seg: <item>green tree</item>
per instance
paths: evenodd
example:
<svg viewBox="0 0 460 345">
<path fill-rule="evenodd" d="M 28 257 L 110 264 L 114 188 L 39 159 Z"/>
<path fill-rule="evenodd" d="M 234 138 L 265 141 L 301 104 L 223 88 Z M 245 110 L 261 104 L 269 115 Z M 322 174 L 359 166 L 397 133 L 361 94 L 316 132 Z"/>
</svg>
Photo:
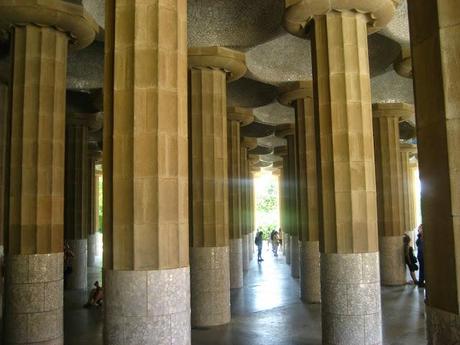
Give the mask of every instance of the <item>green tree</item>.
<svg viewBox="0 0 460 345">
<path fill-rule="evenodd" d="M 272 182 L 267 189 L 266 193 L 263 194 L 258 197 L 257 204 L 257 211 L 265 212 L 266 213 L 270 213 L 276 211 L 278 207 L 278 197 L 277 197 L 274 184 Z"/>
</svg>

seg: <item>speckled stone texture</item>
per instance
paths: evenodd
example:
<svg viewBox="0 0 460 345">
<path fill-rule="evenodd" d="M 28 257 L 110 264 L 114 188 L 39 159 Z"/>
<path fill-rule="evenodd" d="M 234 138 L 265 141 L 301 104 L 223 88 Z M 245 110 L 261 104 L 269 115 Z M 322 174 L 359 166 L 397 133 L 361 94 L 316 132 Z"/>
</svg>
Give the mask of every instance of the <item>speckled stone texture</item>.
<svg viewBox="0 0 460 345">
<path fill-rule="evenodd" d="M 381 280 L 383 285 L 392 286 L 402 285 L 406 284 L 406 269 L 404 255 L 403 239 L 402 236 L 385 236 L 379 238 Z"/>
<path fill-rule="evenodd" d="M 253 261 L 252 260 L 254 256 L 254 253 L 255 237 L 253 232 L 249 234 L 248 247 L 249 257 L 249 261 Z"/>
<path fill-rule="evenodd" d="M 322 307 L 322 333 L 323 345 L 375 345 L 382 344 L 382 329 L 379 268 L 379 253 L 364 253 L 362 254 L 321 254 L 321 285 Z"/>
<path fill-rule="evenodd" d="M 68 240 L 69 245 L 75 255 L 72 259 L 72 271 L 69 275 L 66 282 L 66 289 L 86 289 L 88 284 L 87 283 L 87 268 L 88 264 L 87 259 L 87 240 L 86 239 L 82 240 Z"/>
<path fill-rule="evenodd" d="M 299 240 L 297 235 L 290 237 L 290 242 L 291 272 L 291 276 L 294 278 L 299 278 L 300 274 L 300 268 L 299 247 Z"/>
<path fill-rule="evenodd" d="M 4 344 L 48 344 L 59 345 L 64 344 L 63 335 L 63 253 L 53 254 L 21 255 L 11 255 L 6 258 L 6 281 L 5 292 L 6 296 Z"/>
<path fill-rule="evenodd" d="M 245 234 L 247 235 L 243 235 L 242 244 L 242 260 L 243 270 L 246 271 L 249 269 L 249 235 Z"/>
<path fill-rule="evenodd" d="M 429 345 L 453 345 L 460 344 L 460 316 L 458 315 L 435 308 L 427 306 L 426 307 L 427 340 Z"/>
<path fill-rule="evenodd" d="M 88 234 L 87 245 L 87 264 L 90 268 L 91 267 L 95 265 L 95 260 L 97 252 L 97 239 L 96 234 L 90 234 L 89 236 Z"/>
<path fill-rule="evenodd" d="M 230 239 L 230 288 L 239 288 L 243 287 L 243 239 Z"/>
<path fill-rule="evenodd" d="M 291 248 L 290 242 L 291 236 L 288 234 L 286 234 L 284 240 L 285 238 L 286 243 L 285 244 L 285 251 L 286 263 L 290 265 L 291 263 Z"/>
<path fill-rule="evenodd" d="M 300 288 L 301 300 L 307 303 L 320 303 L 321 301 L 320 265 L 319 241 L 300 241 Z"/>
<path fill-rule="evenodd" d="M 174 269 L 145 271 L 123 271 L 105 270 L 105 315 L 104 344 L 113 345 L 130 345 L 134 344 L 153 345 L 168 345 L 172 344 L 191 345 L 190 308 L 190 271 L 188 267 Z"/>
<path fill-rule="evenodd" d="M 191 295 L 192 325 L 196 327 L 202 327 L 222 325 L 230 322 L 230 283 L 229 260 L 229 247 L 191 247 L 190 252 L 191 282 Z"/>
</svg>

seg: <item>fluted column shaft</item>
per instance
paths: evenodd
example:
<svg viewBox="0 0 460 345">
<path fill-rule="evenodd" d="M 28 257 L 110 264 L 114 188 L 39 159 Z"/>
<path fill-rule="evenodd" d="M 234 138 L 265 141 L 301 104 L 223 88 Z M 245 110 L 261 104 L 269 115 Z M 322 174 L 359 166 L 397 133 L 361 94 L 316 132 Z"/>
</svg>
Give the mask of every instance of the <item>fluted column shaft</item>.
<svg viewBox="0 0 460 345">
<path fill-rule="evenodd" d="M 460 92 L 458 81 L 460 74 L 458 59 L 460 48 L 459 34 L 460 30 L 460 8 L 457 0 L 427 0 L 422 3 L 415 1 L 408 1 L 409 11 L 415 96 L 418 154 L 420 177 L 422 184 L 421 201 L 424 235 L 424 256 L 427 290 L 427 336 L 429 345 L 453 344 L 457 342 L 460 336 L 460 251 L 458 234 L 460 230 L 460 141 L 460 114 L 459 110 Z"/>
<path fill-rule="evenodd" d="M 381 282 L 385 285 L 402 285 L 406 283 L 406 278 L 403 239 L 404 230 L 403 223 L 403 199 L 402 178 L 399 142 L 399 121 L 405 110 L 405 104 L 374 104 L 373 109 L 373 117 L 374 143 L 377 196 L 379 241 L 381 272 Z"/>
<path fill-rule="evenodd" d="M 314 37 L 312 47 L 316 114 L 318 118 L 316 131 L 319 144 L 318 161 L 321 176 L 319 185 L 320 205 L 321 294 L 322 302 L 322 322 L 323 344 L 382 344 L 377 220 L 375 176 L 372 130 L 372 120 L 367 35 L 367 22 L 369 17 L 364 14 L 345 10 L 332 12 L 315 17 Z M 355 330 L 352 332 L 343 332 L 343 328 Z M 343 301 L 345 294 L 347 303 L 338 303 Z"/>
<path fill-rule="evenodd" d="M 243 250 L 242 254 L 243 268 L 244 271 L 247 271 L 249 267 L 249 240 L 248 225 L 248 200 L 247 195 L 248 189 L 249 167 L 248 160 L 247 147 L 242 146 L 240 150 L 240 157 L 241 163 L 240 168 L 241 178 L 240 176 L 241 199 L 241 227 L 243 242 Z"/>
<path fill-rule="evenodd" d="M 0 219 L 5 219 L 5 215 L 6 181 L 7 161 L 6 161 L 8 149 L 8 145 L 7 138 L 9 125 L 8 124 L 8 86 L 0 83 Z M 5 231 L 4 229 L 5 225 L 3 221 L 0 224 L 0 255 L 1 257 L 0 262 L 3 266 L 4 242 L 4 235 Z M 0 287 L 0 291 L 4 291 L 2 287 Z M 1 270 L 0 274 L 2 274 Z"/>
<path fill-rule="evenodd" d="M 161 0 L 153 2 L 107 0 L 106 5 L 105 47 L 104 140 L 103 162 L 104 168 L 104 233 L 105 315 L 104 344 L 156 344 L 173 343 L 183 345 L 190 345 L 189 247 L 188 242 L 188 174 L 187 75 L 186 2 L 179 0 Z"/>
<path fill-rule="evenodd" d="M 96 236 L 97 228 L 97 220 L 98 216 L 97 211 L 97 186 L 96 165 L 99 153 L 94 151 L 88 153 L 88 158 L 87 162 L 88 166 L 88 191 L 87 216 L 88 242 L 87 249 L 88 247 L 87 262 L 87 266 L 95 266 L 95 258 L 97 254 L 97 240 Z"/>
</svg>

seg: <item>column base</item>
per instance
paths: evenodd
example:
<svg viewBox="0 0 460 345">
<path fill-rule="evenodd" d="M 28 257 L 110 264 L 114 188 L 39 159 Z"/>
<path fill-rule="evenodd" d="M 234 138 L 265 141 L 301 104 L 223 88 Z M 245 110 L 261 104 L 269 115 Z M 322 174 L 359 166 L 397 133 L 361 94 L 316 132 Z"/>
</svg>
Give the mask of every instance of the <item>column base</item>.
<svg viewBox="0 0 460 345">
<path fill-rule="evenodd" d="M 460 341 L 460 316 L 458 315 L 435 308 L 426 306 L 426 314 L 427 336 L 428 345 L 437 345 L 458 344 Z"/>
<path fill-rule="evenodd" d="M 377 345 L 382 344 L 382 327 L 379 265 L 379 253 L 364 253 L 362 254 L 321 254 L 321 286 L 322 308 L 322 334 L 323 344 L 334 345 L 352 345 L 356 344 Z"/>
<path fill-rule="evenodd" d="M 291 263 L 291 257 L 290 242 L 291 236 L 288 234 L 287 233 L 285 237 L 286 241 L 286 250 L 285 254 L 286 258 L 286 262 L 289 266 Z"/>
<path fill-rule="evenodd" d="M 293 236 L 291 236 L 290 241 L 291 271 L 291 276 L 294 278 L 299 278 L 300 274 L 300 268 L 299 247 L 299 240 L 297 235 Z"/>
<path fill-rule="evenodd" d="M 120 271 L 108 270 L 104 271 L 105 307 L 104 344 L 110 345 L 114 344 L 121 345 L 138 344 L 153 345 L 168 344 L 191 345 L 190 308 L 190 271 L 188 267 L 174 269 L 143 271 Z"/>
<path fill-rule="evenodd" d="M 248 241 L 249 257 L 249 262 L 253 260 L 254 254 L 254 243 L 255 239 L 254 234 L 255 233 L 251 232 L 248 237 Z"/>
<path fill-rule="evenodd" d="M 199 327 L 215 326 L 229 323 L 231 318 L 230 309 L 230 283 L 229 260 L 229 247 L 191 247 L 190 252 L 191 282 L 191 296 L 192 326 Z"/>
<path fill-rule="evenodd" d="M 88 267 L 94 267 L 96 263 L 97 245 L 97 239 L 96 234 L 90 234 L 92 235 L 88 235 L 87 246 L 88 246 L 87 257 L 87 263 Z"/>
<path fill-rule="evenodd" d="M 300 244 L 300 286 L 301 300 L 306 303 L 320 303 L 321 301 L 320 265 L 319 241 L 302 241 Z"/>
<path fill-rule="evenodd" d="M 242 260 L 243 270 L 246 271 L 249 269 L 249 235 L 245 234 L 242 239 Z"/>
<path fill-rule="evenodd" d="M 88 289 L 87 276 L 87 242 L 86 238 L 81 240 L 69 240 L 67 241 L 69 245 L 73 252 L 74 256 L 71 261 L 72 263 L 71 267 L 72 269 L 71 273 L 66 276 L 66 280 L 65 285 L 66 289 Z"/>
<path fill-rule="evenodd" d="M 239 288 L 243 287 L 243 239 L 231 239 L 230 242 L 230 288 Z"/>
<path fill-rule="evenodd" d="M 52 254 L 22 255 L 11 255 L 6 258 L 5 300 L 6 304 L 4 338 L 4 345 L 23 344 L 45 344 L 64 345 L 63 332 L 63 253 L 54 253 Z"/>
<path fill-rule="evenodd" d="M 379 238 L 380 261 L 381 265 L 380 269 L 381 273 L 381 279 L 382 285 L 391 286 L 406 285 L 406 268 L 404 254 L 403 236 L 384 236 Z"/>
</svg>

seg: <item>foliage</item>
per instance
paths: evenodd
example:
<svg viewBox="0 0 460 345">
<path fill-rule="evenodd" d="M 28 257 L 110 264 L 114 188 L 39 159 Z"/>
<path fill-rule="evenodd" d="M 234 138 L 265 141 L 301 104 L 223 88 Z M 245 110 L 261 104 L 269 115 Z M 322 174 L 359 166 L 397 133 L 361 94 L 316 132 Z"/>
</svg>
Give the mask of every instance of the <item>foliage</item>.
<svg viewBox="0 0 460 345">
<path fill-rule="evenodd" d="M 278 197 L 275 188 L 275 186 L 272 182 L 268 187 L 265 193 L 264 193 L 257 198 L 257 211 L 265 212 L 266 213 L 270 213 L 276 211 L 278 208 Z"/>
</svg>

